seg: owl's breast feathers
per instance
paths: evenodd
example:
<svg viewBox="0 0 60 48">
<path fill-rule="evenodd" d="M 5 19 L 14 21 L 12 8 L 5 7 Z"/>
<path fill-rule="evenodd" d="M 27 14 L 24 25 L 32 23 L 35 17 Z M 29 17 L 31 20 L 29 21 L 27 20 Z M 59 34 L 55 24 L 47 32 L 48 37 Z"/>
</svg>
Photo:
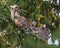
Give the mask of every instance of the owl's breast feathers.
<svg viewBox="0 0 60 48">
<path fill-rule="evenodd" d="M 28 18 L 27 18 L 24 16 L 20 16 L 22 15 L 18 16 L 14 16 L 15 19 L 14 20 L 17 25 L 21 27 L 25 26 L 24 25 L 24 24 L 28 25 L 27 24 L 30 26 L 32 26 L 32 21 Z"/>
</svg>

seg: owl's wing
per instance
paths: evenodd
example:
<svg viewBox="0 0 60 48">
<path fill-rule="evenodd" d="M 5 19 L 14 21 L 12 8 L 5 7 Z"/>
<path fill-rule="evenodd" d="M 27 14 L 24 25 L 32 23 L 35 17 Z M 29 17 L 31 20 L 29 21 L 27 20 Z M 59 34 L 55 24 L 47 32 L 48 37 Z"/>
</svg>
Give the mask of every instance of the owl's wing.
<svg viewBox="0 0 60 48">
<path fill-rule="evenodd" d="M 23 29 L 24 28 L 28 31 L 32 31 L 34 35 L 35 33 L 36 37 L 44 41 L 47 41 L 49 37 L 49 32 L 46 28 L 42 28 L 38 27 L 29 26 L 28 22 L 24 19 L 20 17 L 17 17 L 16 21 L 17 20 L 23 25 Z"/>
</svg>

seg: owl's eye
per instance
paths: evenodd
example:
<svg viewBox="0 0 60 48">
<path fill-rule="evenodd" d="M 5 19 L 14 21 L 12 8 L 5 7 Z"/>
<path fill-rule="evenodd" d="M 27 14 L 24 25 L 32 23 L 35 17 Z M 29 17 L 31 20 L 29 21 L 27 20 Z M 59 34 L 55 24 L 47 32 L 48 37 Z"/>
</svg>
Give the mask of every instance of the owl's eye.
<svg viewBox="0 0 60 48">
<path fill-rule="evenodd" d="M 13 8 L 12 9 L 13 11 Z"/>
<path fill-rule="evenodd" d="M 14 7 L 17 8 L 19 7 Z"/>
</svg>

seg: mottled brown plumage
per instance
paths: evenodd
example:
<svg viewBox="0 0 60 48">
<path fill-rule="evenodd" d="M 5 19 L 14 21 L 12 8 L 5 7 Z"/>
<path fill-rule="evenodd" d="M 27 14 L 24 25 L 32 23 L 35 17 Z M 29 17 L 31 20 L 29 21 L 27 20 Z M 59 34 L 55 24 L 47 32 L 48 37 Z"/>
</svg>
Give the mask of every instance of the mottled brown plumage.
<svg viewBox="0 0 60 48">
<path fill-rule="evenodd" d="M 51 33 L 45 28 L 43 28 L 32 26 L 33 25 L 31 19 L 24 17 L 26 16 L 22 16 L 18 13 L 18 9 L 19 10 L 17 5 L 14 5 L 10 6 L 11 15 L 12 20 L 12 22 L 13 20 L 16 25 L 25 29 L 28 31 L 32 31 L 33 34 L 37 36 L 36 37 L 44 41 L 47 41 L 49 37 L 49 33 Z"/>
</svg>

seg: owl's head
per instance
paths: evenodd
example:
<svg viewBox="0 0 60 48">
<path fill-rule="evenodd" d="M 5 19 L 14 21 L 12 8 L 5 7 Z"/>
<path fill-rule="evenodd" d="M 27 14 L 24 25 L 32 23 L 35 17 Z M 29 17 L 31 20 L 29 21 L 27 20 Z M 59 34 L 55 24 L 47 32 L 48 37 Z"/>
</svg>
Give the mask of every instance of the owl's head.
<svg viewBox="0 0 60 48">
<path fill-rule="evenodd" d="M 19 9 L 20 8 L 16 5 L 10 5 L 10 11 L 18 11 Z"/>
<path fill-rule="evenodd" d="M 19 7 L 16 5 L 10 5 L 10 9 L 11 15 L 11 19 L 14 20 L 14 17 L 17 11 L 18 12 L 19 11 Z"/>
</svg>

